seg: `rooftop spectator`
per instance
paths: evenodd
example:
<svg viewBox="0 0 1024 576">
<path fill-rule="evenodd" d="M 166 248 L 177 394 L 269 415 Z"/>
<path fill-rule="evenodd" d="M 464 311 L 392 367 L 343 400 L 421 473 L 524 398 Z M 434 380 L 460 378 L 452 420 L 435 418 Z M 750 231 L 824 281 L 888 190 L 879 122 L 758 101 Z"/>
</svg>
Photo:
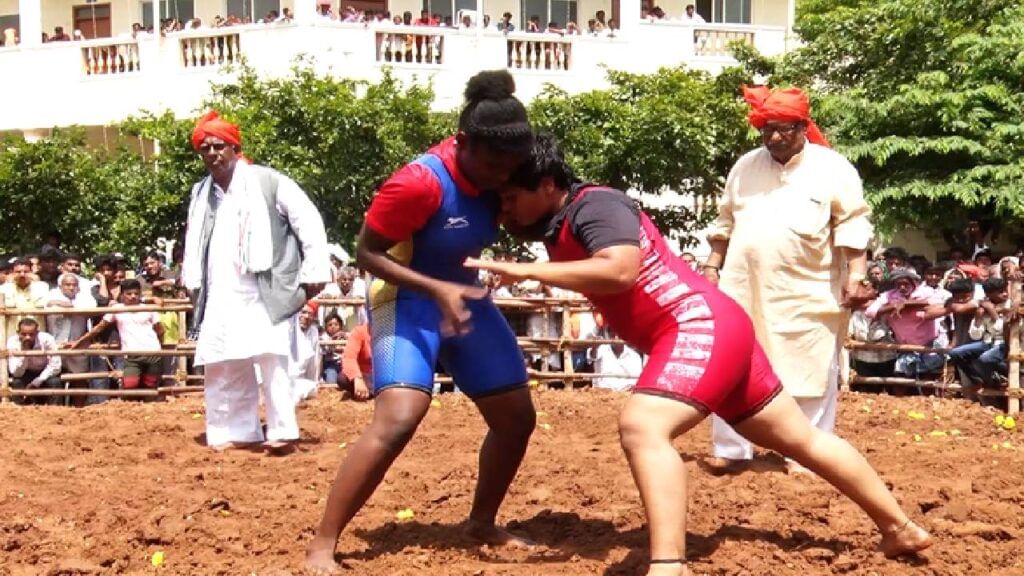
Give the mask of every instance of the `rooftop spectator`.
<svg viewBox="0 0 1024 576">
<path fill-rule="evenodd" d="M 13 47 L 19 44 L 20 40 L 17 34 L 17 30 L 14 28 L 7 28 L 3 30 L 3 36 L 0 40 L 0 46 Z M 45 32 L 43 42 L 46 42 Z"/>
<path fill-rule="evenodd" d="M 539 33 L 543 31 L 543 29 L 541 25 L 540 16 L 535 14 L 536 15 L 531 15 L 527 23 L 526 31 L 533 33 Z"/>
<path fill-rule="evenodd" d="M 692 24 L 702 24 L 707 22 L 695 9 L 695 6 L 692 4 L 686 4 L 685 11 L 682 20 L 687 23 Z"/>
<path fill-rule="evenodd" d="M 0 293 L 5 299 L 6 306 L 10 308 L 26 309 L 43 308 L 49 289 L 46 283 L 32 280 L 31 263 L 24 259 L 19 259 L 13 263 L 8 282 L 0 286 Z M 38 325 L 43 325 L 42 316 L 30 315 L 18 316 L 8 317 L 7 332 L 4 336 L 8 340 L 17 333 L 18 329 L 16 323 L 23 318 L 32 317 Z"/>
<path fill-rule="evenodd" d="M 616 37 L 619 33 L 619 26 L 617 20 L 613 19 L 609 19 L 606 26 L 605 33 L 605 37 Z"/>
<path fill-rule="evenodd" d="M 597 10 L 595 13 L 595 19 L 602 29 L 607 27 L 606 14 L 604 10 Z"/>
<path fill-rule="evenodd" d="M 67 34 L 65 32 L 62 26 L 56 26 L 54 29 L 54 33 L 49 38 L 49 42 L 70 41 L 72 38 Z"/>
<path fill-rule="evenodd" d="M 283 7 L 281 16 L 279 20 L 281 22 L 291 22 L 294 18 L 293 13 L 291 8 Z"/>
<path fill-rule="evenodd" d="M 596 19 L 589 19 L 587 23 L 587 29 L 586 33 L 590 36 L 596 36 L 603 32 L 603 25 L 599 23 Z"/>
<path fill-rule="evenodd" d="M 12 378 L 10 384 L 12 389 L 59 389 L 63 387 L 60 377 L 62 363 L 60 355 L 45 355 L 28 357 L 12 356 L 8 362 L 9 373 Z M 57 346 L 53 336 L 39 330 L 39 324 L 34 318 L 23 318 L 18 321 L 15 334 L 8 338 L 6 344 L 9 350 L 36 351 L 57 351 Z M 61 404 L 60 398 L 55 397 L 17 397 L 16 402 L 20 404 Z"/>
<path fill-rule="evenodd" d="M 492 20 L 490 15 L 485 14 L 483 17 L 483 29 L 486 30 L 490 30 L 492 27 Z"/>
<path fill-rule="evenodd" d="M 512 14 L 509 12 L 504 12 L 501 21 L 498 22 L 497 27 L 498 31 L 506 33 L 510 32 L 514 32 L 516 29 L 515 25 L 512 22 Z"/>
</svg>

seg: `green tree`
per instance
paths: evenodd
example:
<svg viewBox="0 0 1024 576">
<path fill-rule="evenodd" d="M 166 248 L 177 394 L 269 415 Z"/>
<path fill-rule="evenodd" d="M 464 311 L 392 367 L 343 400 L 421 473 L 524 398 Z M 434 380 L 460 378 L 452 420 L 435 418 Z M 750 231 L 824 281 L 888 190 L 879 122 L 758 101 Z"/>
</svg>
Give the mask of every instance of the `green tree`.
<svg viewBox="0 0 1024 576">
<path fill-rule="evenodd" d="M 431 113 L 432 89 L 418 85 L 403 86 L 387 72 L 378 84 L 319 75 L 310 66 L 300 63 L 293 68 L 291 75 L 281 78 L 263 78 L 250 68 L 243 68 L 232 82 L 215 85 L 204 107 L 218 110 L 223 116 L 242 126 L 243 153 L 254 162 L 275 168 L 296 180 L 321 211 L 330 237 L 348 245 L 354 241 L 373 190 L 397 168 L 450 133 L 452 121 L 450 115 Z M 157 158 L 160 190 L 187 198 L 189 187 L 203 175 L 202 163 L 190 147 L 191 120 L 178 121 L 168 113 L 135 119 L 125 125 L 131 132 L 160 141 L 162 150 Z"/>
<path fill-rule="evenodd" d="M 985 219 L 1006 225 L 1024 220 L 1024 207 L 1019 199 L 1024 178 L 1024 128 L 1021 124 L 1024 99 L 1020 91 L 1024 70 L 1021 42 L 1024 37 L 1024 7 L 1008 0 L 952 0 L 943 4 L 914 0 L 806 0 L 800 4 L 797 28 L 806 45 L 777 62 L 771 81 L 777 84 L 793 83 L 816 87 L 815 114 L 839 150 L 858 166 L 880 230 L 886 234 L 910 226 L 938 232 L 950 241 L 968 219 Z"/>
<path fill-rule="evenodd" d="M 665 68 L 649 76 L 609 70 L 610 88 L 574 95 L 550 86 L 530 107 L 531 120 L 538 127 L 552 132 L 562 140 L 568 159 L 583 179 L 639 192 L 645 206 L 661 229 L 679 237 L 684 244 L 694 242 L 688 234 L 703 227 L 714 215 L 714 210 L 699 209 L 716 198 L 730 168 L 740 154 L 752 147 L 751 131 L 745 120 L 745 108 L 736 98 L 739 84 L 730 73 L 728 82 L 716 80 L 706 73 L 678 68 Z M 693 201 L 667 206 L 654 199 L 670 190 L 692 197 Z"/>
</svg>

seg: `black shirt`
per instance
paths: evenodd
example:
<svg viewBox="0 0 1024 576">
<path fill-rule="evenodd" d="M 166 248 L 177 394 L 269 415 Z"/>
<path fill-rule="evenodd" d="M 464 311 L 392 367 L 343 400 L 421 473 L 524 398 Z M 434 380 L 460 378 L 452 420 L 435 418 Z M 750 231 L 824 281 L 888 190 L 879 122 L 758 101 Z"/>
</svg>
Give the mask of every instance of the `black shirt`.
<svg viewBox="0 0 1024 576">
<path fill-rule="evenodd" d="M 581 189 L 594 186 L 589 184 L 577 184 L 572 186 L 566 205 L 549 221 L 544 242 L 552 246 L 557 242 L 561 228 L 565 225 L 570 227 L 570 231 L 589 254 L 593 254 L 605 248 L 621 245 L 640 246 L 640 211 L 636 202 L 622 191 L 609 188 L 600 188 L 588 191 L 581 199 L 576 199 Z"/>
</svg>

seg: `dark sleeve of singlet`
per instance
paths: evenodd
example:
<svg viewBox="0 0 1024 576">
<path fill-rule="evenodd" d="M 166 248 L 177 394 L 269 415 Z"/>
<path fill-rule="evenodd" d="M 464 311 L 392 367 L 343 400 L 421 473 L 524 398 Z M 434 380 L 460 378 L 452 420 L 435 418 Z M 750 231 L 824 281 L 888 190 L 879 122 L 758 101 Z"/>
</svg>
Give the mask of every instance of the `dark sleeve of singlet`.
<svg viewBox="0 0 1024 576">
<path fill-rule="evenodd" d="M 616 190 L 595 190 L 587 193 L 571 207 L 567 223 L 573 235 L 590 255 L 610 246 L 626 245 L 640 247 L 640 212 L 635 202 L 624 193 Z"/>
</svg>

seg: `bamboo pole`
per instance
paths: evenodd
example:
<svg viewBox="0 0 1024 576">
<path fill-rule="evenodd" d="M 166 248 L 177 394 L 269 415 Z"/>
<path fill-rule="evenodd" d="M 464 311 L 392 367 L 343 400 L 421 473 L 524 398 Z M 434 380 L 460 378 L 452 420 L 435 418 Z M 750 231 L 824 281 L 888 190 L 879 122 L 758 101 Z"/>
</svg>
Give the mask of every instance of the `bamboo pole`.
<svg viewBox="0 0 1024 576">
<path fill-rule="evenodd" d="M 180 347 L 185 341 L 184 337 L 188 334 L 187 315 L 185 311 L 178 311 L 177 313 L 179 332 L 179 338 L 176 346 Z M 184 356 L 180 356 L 177 361 L 177 368 L 176 375 L 180 377 L 175 381 L 180 385 L 184 385 L 188 369 L 188 359 Z"/>
<path fill-rule="evenodd" d="M 852 340 L 847 340 L 845 346 L 851 350 L 888 350 L 902 352 L 919 352 L 946 353 L 950 352 L 953 348 L 944 348 L 905 344 L 873 342 L 863 342 Z"/>
<path fill-rule="evenodd" d="M 573 381 L 571 377 L 575 371 L 573 364 L 573 351 L 571 347 L 565 346 L 560 342 L 558 346 L 562 351 L 563 367 L 563 371 L 570 377 L 565 383 L 571 387 Z M 570 310 L 564 309 L 562 313 L 561 332 L 561 337 L 563 342 L 573 339 L 572 332 L 572 314 Z"/>
<path fill-rule="evenodd" d="M 10 402 L 8 394 L 10 390 L 10 378 L 8 364 L 8 355 L 0 353 L 0 403 L 6 403 Z M 8 319 L 6 305 L 6 294 L 0 293 L 0 336 L 3 340 L 0 344 L 4 349 L 6 347 Z"/>
<path fill-rule="evenodd" d="M 188 349 L 173 349 L 145 351 L 126 350 L 103 348 L 96 349 L 71 349 L 49 350 L 26 350 L 0 349 L 0 354 L 12 357 L 29 357 L 52 356 L 72 357 L 89 356 L 137 356 L 146 357 L 191 356 L 195 354 L 194 350 Z"/>
<path fill-rule="evenodd" d="M 152 305 L 138 305 L 136 306 L 102 307 L 82 308 L 63 308 L 59 307 L 43 308 L 8 308 L 4 310 L 4 314 L 11 315 L 38 315 L 42 316 L 59 315 L 64 316 L 71 315 L 82 316 L 80 315 L 95 316 L 110 313 L 155 312 L 163 312 L 192 311 L 192 305 L 166 305 L 162 306 Z"/>
<path fill-rule="evenodd" d="M 911 378 L 891 377 L 869 377 L 856 375 L 851 380 L 851 384 L 878 386 L 897 386 L 930 388 L 955 392 L 964 390 L 962 385 L 952 383 L 948 384 L 939 381 L 915 380 Z M 975 392 L 980 396 L 1019 398 L 1024 397 L 1024 390 L 979 388 Z"/>
<path fill-rule="evenodd" d="M 1020 315 L 1018 314 L 1012 320 L 1009 329 L 1007 348 L 1008 355 L 1010 359 L 1008 367 L 1008 389 L 1014 393 L 1020 390 L 1020 360 L 1014 358 L 1019 356 L 1021 344 Z M 1013 280 L 1010 284 L 1010 294 L 1012 309 L 1019 309 L 1021 304 L 1021 282 Z M 1018 395 L 1008 400 L 1007 410 L 1008 414 L 1017 414 L 1020 410 L 1020 401 Z"/>
</svg>

